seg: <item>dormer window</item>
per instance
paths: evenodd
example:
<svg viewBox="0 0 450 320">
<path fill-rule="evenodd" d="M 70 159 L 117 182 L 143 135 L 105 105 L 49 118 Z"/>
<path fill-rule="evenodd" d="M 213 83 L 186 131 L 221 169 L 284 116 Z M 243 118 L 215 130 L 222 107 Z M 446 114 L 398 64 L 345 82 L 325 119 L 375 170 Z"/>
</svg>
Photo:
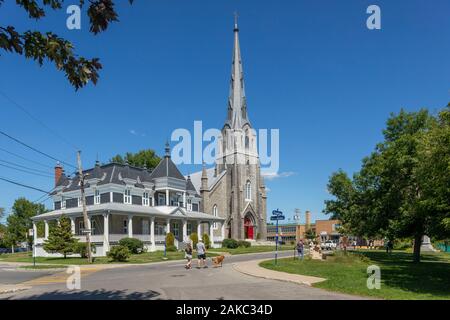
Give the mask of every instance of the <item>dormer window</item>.
<svg viewBox="0 0 450 320">
<path fill-rule="evenodd" d="M 187 211 L 192 211 L 192 199 L 188 198 L 190 199 L 187 199 Z"/>
<path fill-rule="evenodd" d="M 95 189 L 94 194 L 94 204 L 100 204 L 100 194 L 99 190 Z"/>
<path fill-rule="evenodd" d="M 149 194 L 148 192 L 144 192 L 143 194 L 142 201 L 142 205 L 144 206 L 148 206 L 150 205 L 150 201 Z"/>
<path fill-rule="evenodd" d="M 127 188 L 126 190 L 125 188 L 124 197 L 124 203 L 127 204 L 131 204 L 132 202 L 131 193 L 131 189 Z"/>
</svg>

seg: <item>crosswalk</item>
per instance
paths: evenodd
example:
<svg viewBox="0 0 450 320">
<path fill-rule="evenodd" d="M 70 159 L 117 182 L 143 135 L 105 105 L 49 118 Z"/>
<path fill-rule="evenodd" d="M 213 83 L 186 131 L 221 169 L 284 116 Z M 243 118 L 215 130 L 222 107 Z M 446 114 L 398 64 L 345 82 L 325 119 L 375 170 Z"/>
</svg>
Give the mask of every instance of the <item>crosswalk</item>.
<svg viewBox="0 0 450 320">
<path fill-rule="evenodd" d="M 70 275 L 71 277 L 71 273 L 67 273 L 66 271 L 62 271 L 64 272 L 60 272 L 50 275 L 34 279 L 21 283 L 21 285 L 29 286 L 44 285 L 62 283 L 66 283 L 67 280 Z M 91 266 L 93 267 L 84 267 L 80 269 L 80 273 L 81 279 L 82 279 L 87 276 L 103 269 L 103 268 L 95 266 Z"/>
</svg>

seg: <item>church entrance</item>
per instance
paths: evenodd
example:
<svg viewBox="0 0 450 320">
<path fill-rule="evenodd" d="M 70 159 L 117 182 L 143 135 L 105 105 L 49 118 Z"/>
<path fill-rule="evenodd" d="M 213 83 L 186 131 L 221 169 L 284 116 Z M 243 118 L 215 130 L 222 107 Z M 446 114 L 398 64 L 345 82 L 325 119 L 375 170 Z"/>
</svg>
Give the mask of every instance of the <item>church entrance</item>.
<svg viewBox="0 0 450 320">
<path fill-rule="evenodd" d="M 245 239 L 254 239 L 254 225 L 252 219 L 250 215 L 247 215 L 244 220 L 244 227 Z"/>
</svg>

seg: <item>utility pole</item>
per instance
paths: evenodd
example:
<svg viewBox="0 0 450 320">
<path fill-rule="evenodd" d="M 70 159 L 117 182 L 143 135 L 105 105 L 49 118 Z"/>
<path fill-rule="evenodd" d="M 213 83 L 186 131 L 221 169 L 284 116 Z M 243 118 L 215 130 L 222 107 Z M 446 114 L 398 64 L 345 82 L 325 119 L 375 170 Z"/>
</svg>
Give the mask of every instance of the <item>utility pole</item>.
<svg viewBox="0 0 450 320">
<path fill-rule="evenodd" d="M 82 170 L 81 157 L 81 151 L 77 151 L 77 160 L 78 170 L 80 182 L 81 198 L 83 213 L 84 228 L 84 232 L 86 235 L 87 251 L 88 263 L 92 263 L 91 248 L 91 244 L 90 237 L 91 231 L 88 217 L 87 213 L 85 195 L 84 182 L 85 184 L 85 177 Z"/>
</svg>

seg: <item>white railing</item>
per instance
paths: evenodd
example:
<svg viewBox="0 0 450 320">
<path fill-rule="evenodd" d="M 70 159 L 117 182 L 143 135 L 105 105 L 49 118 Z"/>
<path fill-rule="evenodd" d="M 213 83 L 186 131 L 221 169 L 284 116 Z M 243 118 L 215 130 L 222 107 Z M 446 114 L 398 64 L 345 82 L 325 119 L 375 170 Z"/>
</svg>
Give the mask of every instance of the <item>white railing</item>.
<svg viewBox="0 0 450 320">
<path fill-rule="evenodd" d="M 91 235 L 90 239 L 92 243 L 93 242 L 103 242 L 104 238 L 104 236 L 102 235 Z M 75 236 L 75 238 L 79 240 L 81 242 L 86 242 L 86 237 L 84 236 Z"/>
<path fill-rule="evenodd" d="M 133 237 L 134 238 L 138 239 L 142 241 L 146 241 L 146 242 L 151 240 L 151 236 L 148 234 L 134 234 Z"/>
</svg>

